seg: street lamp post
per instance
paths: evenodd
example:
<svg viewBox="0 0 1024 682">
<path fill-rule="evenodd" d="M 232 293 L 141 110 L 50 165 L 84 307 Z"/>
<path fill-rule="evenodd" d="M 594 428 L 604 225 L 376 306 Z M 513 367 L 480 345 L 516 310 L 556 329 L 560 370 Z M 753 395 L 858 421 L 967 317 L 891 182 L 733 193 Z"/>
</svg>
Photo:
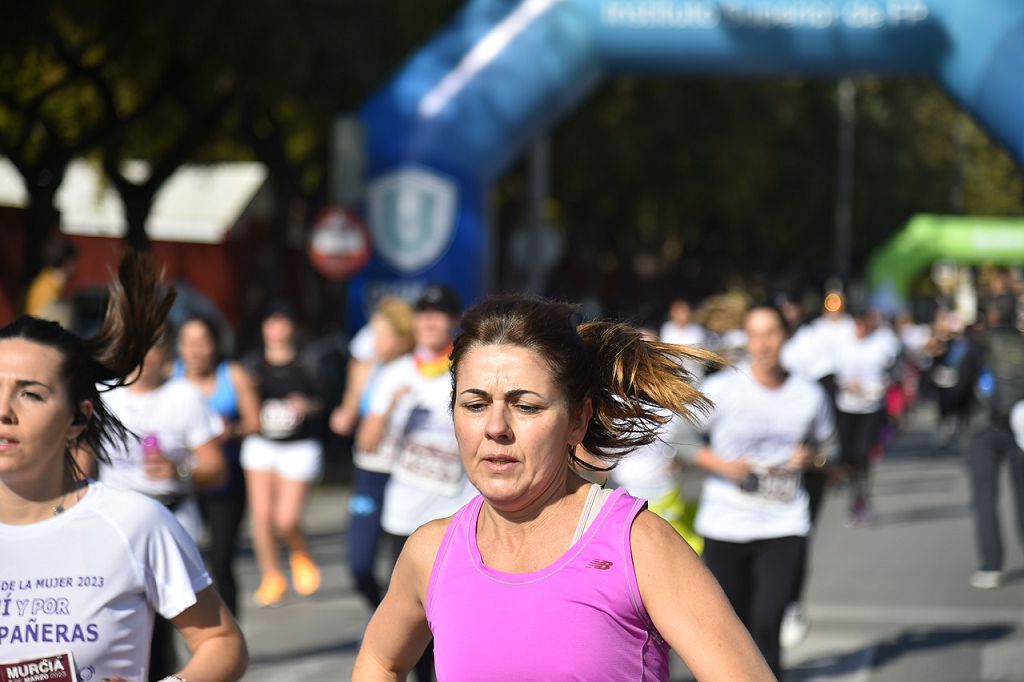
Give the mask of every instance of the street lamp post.
<svg viewBox="0 0 1024 682">
<path fill-rule="evenodd" d="M 855 141 L 855 104 L 856 86 L 850 78 L 844 78 L 839 81 L 837 89 L 837 99 L 839 119 L 836 197 L 834 232 L 834 270 L 842 284 L 848 286 L 851 266 L 851 240 L 852 202 Z"/>
</svg>

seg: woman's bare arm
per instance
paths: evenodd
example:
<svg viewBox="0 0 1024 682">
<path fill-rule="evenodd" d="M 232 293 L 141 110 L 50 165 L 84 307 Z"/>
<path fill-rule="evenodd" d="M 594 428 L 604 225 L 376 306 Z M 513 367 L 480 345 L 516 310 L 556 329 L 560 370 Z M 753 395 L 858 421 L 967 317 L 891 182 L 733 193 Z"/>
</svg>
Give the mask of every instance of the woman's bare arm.
<svg viewBox="0 0 1024 682">
<path fill-rule="evenodd" d="M 752 471 L 750 464 L 746 459 L 727 460 L 720 457 L 709 447 L 704 446 L 696 454 L 693 463 L 707 471 L 739 483 L 745 480 Z"/>
<path fill-rule="evenodd" d="M 341 435 L 348 435 L 352 433 L 358 420 L 358 408 L 362 394 L 365 389 L 374 366 L 373 362 L 357 360 L 353 358 L 348 361 L 347 379 L 341 403 L 332 412 L 330 419 L 330 426 L 332 430 Z"/>
<path fill-rule="evenodd" d="M 230 376 L 236 392 L 238 403 L 239 421 L 231 437 L 240 437 L 258 433 L 260 429 L 260 399 L 254 382 L 250 374 L 238 363 L 230 363 Z"/>
<path fill-rule="evenodd" d="M 438 549 L 450 519 L 441 519 L 427 524 L 416 531 L 407 541 L 395 568 L 388 591 L 368 625 L 355 665 L 353 682 L 369 682 L 403 680 L 419 659 L 431 638 L 425 611 L 427 587 Z"/>
<path fill-rule="evenodd" d="M 246 645 L 241 631 L 226 606 L 211 586 L 197 593 L 197 603 L 172 619 L 172 623 L 185 639 L 192 656 L 186 666 L 176 674 L 190 682 L 232 682 L 241 679 L 247 666 L 248 656 Z"/>
<path fill-rule="evenodd" d="M 214 489 L 224 484 L 227 480 L 228 472 L 222 449 L 217 439 L 213 439 L 193 449 L 195 466 L 192 472 L 192 482 L 198 489 Z"/>
<path fill-rule="evenodd" d="M 631 544 L 635 569 L 643 603 L 654 624 L 670 646 L 681 656 L 698 680 L 727 680 L 739 682 L 772 682 L 775 678 L 747 631 L 736 615 L 717 582 L 690 547 L 669 524 L 649 511 L 644 511 L 635 520 L 631 533 Z"/>
</svg>

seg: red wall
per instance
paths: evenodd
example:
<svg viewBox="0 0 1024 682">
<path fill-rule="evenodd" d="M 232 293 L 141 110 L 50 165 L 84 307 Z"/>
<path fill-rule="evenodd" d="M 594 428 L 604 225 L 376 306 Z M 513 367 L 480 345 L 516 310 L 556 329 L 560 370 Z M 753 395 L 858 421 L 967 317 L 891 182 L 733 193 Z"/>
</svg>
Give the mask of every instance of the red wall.
<svg viewBox="0 0 1024 682">
<path fill-rule="evenodd" d="M 152 253 L 165 269 L 164 277 L 168 282 L 184 281 L 211 300 L 221 311 L 232 325 L 237 325 L 242 315 L 242 297 L 249 266 L 247 256 L 248 250 L 242 242 L 230 242 L 217 245 L 153 241 Z M 69 287 L 69 293 L 106 286 L 110 279 L 109 272 L 116 269 L 124 244 L 122 240 L 115 238 L 68 236 L 80 252 L 78 269 Z"/>
<path fill-rule="evenodd" d="M 243 293 L 252 269 L 252 250 L 246 241 L 234 241 L 216 245 L 169 242 L 152 242 L 152 251 L 165 270 L 165 278 L 169 281 L 185 281 L 216 304 L 231 324 L 236 326 L 241 320 L 243 309 Z M 21 313 L 25 293 L 22 287 L 24 235 L 24 210 L 0 206 L 0 325 L 8 323 Z M 110 272 L 115 270 L 124 245 L 121 239 L 64 235 L 79 249 L 80 255 L 77 271 L 69 285 L 68 294 L 74 294 L 83 290 L 106 287 L 110 280 Z"/>
<path fill-rule="evenodd" d="M 8 207 L 0 207 L 0 325 L 6 324 L 21 312 L 23 294 L 21 284 L 23 272 L 24 228 L 24 219 L 25 213 L 23 209 Z"/>
</svg>

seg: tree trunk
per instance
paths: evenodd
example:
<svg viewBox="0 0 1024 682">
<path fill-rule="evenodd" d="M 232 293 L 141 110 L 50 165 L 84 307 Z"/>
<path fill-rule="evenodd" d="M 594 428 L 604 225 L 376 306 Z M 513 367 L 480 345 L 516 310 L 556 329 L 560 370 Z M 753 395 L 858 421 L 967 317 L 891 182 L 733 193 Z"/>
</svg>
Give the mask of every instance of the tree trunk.
<svg viewBox="0 0 1024 682">
<path fill-rule="evenodd" d="M 273 168 L 269 175 L 274 201 L 269 227 L 269 231 L 264 240 L 264 248 L 260 260 L 262 280 L 265 284 L 267 299 L 286 296 L 287 284 L 284 273 L 288 265 L 288 231 L 291 221 L 295 203 L 298 197 L 290 182 L 282 181 L 280 176 L 275 176 Z"/>
<path fill-rule="evenodd" d="M 128 245 L 137 251 L 150 251 L 150 242 L 146 229 L 146 224 L 153 205 L 154 193 L 144 189 L 121 187 L 119 193 L 124 207 L 127 226 L 125 238 Z"/>
<path fill-rule="evenodd" d="M 25 177 L 29 197 L 26 209 L 26 226 L 23 254 L 24 268 L 22 272 L 22 281 L 27 286 L 43 267 L 43 250 L 52 231 L 60 225 L 60 215 L 54 205 L 54 198 L 63 176 L 63 170 L 56 179 L 52 171 L 45 176 L 49 181 L 43 184 L 37 181 L 38 173 L 31 177 Z"/>
</svg>

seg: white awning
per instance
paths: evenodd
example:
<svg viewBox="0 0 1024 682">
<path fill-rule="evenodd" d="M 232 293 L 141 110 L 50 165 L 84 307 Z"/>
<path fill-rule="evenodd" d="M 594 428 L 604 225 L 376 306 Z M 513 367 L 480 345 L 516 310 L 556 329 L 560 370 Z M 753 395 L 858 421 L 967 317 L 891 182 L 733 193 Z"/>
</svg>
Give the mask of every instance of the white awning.
<svg viewBox="0 0 1024 682">
<path fill-rule="evenodd" d="M 188 165 L 180 167 L 158 191 L 147 225 L 147 233 L 152 240 L 200 243 L 221 243 L 240 218 L 266 180 L 267 172 L 263 164 L 251 162 L 213 164 L 204 166 Z M 123 237 L 126 231 L 123 207 L 119 197 L 97 166 L 87 160 L 75 160 L 69 166 L 63 182 L 55 197 L 56 208 L 61 212 L 61 232 L 71 235 Z M 27 196 L 21 176 L 7 159 L 0 159 L 0 204 L 23 207 L 27 204 Z M 143 180 L 148 172 L 147 163 L 140 161 L 130 161 L 125 166 L 126 176 L 134 180 Z"/>
</svg>

